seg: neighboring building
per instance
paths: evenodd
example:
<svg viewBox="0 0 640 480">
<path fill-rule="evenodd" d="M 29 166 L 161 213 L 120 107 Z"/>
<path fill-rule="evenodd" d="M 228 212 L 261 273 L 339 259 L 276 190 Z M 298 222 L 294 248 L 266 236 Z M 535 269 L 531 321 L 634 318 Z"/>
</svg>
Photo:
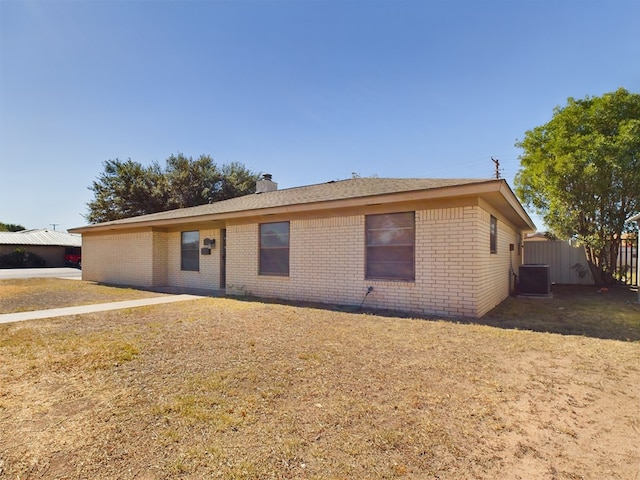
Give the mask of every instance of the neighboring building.
<svg viewBox="0 0 640 480">
<path fill-rule="evenodd" d="M 73 255 L 73 258 L 79 259 L 81 254 L 82 239 L 81 235 L 46 229 L 35 229 L 16 232 L 0 232 L 0 256 L 9 255 L 13 254 L 18 250 L 24 250 L 28 253 L 34 254 L 44 260 L 44 266 L 51 267 L 60 267 L 65 265 L 65 256 Z"/>
<path fill-rule="evenodd" d="M 524 241 L 533 241 L 544 242 L 550 240 L 549 236 L 544 232 L 537 232 L 535 233 L 526 235 L 524 239 Z"/>
<path fill-rule="evenodd" d="M 83 279 L 107 283 L 147 287 L 165 286 L 218 290 L 231 294 L 358 306 L 372 286 L 366 301 L 367 307 L 405 311 L 426 315 L 480 317 L 504 300 L 514 288 L 514 274 L 521 262 L 520 245 L 525 233 L 536 230 L 534 224 L 504 180 L 468 179 L 410 179 L 358 178 L 302 187 L 279 190 L 269 174 L 258 183 L 257 193 L 212 204 L 158 213 L 71 229 L 83 235 Z"/>
</svg>

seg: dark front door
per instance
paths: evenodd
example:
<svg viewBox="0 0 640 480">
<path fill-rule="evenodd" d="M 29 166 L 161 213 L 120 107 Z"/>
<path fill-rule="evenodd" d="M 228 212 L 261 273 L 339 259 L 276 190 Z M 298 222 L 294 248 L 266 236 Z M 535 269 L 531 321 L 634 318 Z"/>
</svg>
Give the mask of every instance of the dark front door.
<svg viewBox="0 0 640 480">
<path fill-rule="evenodd" d="M 226 229 L 221 229 L 220 246 L 220 290 L 226 289 Z"/>
</svg>

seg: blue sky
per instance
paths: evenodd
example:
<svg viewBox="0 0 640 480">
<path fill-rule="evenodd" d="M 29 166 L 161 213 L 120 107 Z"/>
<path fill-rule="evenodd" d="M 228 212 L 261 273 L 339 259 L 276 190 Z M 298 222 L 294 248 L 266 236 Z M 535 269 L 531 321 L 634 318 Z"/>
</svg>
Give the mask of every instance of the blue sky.
<svg viewBox="0 0 640 480">
<path fill-rule="evenodd" d="M 85 224 L 86 203 L 92 199 L 91 183 L 102 172 L 104 160 L 129 158 L 147 165 L 180 152 L 188 156 L 211 155 L 219 165 L 238 161 L 255 171 L 271 173 L 282 189 L 353 176 L 406 177 L 490 177 L 495 173 L 491 157 L 500 159 L 503 177 L 511 184 L 520 164 L 514 143 L 527 130 L 550 120 L 554 106 L 565 104 L 568 97 L 597 96 L 621 87 L 640 93 L 640 3 L 636 0 L 497 0 L 471 1 L 387 0 L 131 1 L 0 0 L 0 222 L 21 224 L 29 228 L 71 228 Z"/>
</svg>

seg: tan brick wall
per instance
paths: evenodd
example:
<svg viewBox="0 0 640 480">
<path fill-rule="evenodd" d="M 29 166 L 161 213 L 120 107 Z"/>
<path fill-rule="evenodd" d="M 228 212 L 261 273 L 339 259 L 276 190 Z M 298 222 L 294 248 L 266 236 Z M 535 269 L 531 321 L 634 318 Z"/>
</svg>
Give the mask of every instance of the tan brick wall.
<svg viewBox="0 0 640 480">
<path fill-rule="evenodd" d="M 481 316 L 507 296 L 509 292 L 509 243 L 515 243 L 515 233 L 499 221 L 498 256 L 489 252 L 489 213 L 477 206 L 416 211 L 416 282 L 401 282 L 370 280 L 365 279 L 365 215 L 357 215 L 319 219 L 297 220 L 290 221 L 290 277 L 258 276 L 258 224 L 231 226 L 227 228 L 227 292 L 233 294 L 249 294 L 258 296 L 350 305 L 359 305 L 369 285 L 375 288 L 366 299 L 365 306 L 451 316 Z"/>
<path fill-rule="evenodd" d="M 501 217 L 485 205 L 416 210 L 415 282 L 365 280 L 365 215 L 361 214 L 315 219 L 295 219 L 290 221 L 290 275 L 286 277 L 258 275 L 259 227 L 257 223 L 227 226 L 227 293 L 346 305 L 359 305 L 370 285 L 375 289 L 366 299 L 365 306 L 435 315 L 470 317 L 482 316 L 509 295 L 511 263 L 516 271 L 520 261 L 516 250 L 509 252 L 509 243 L 517 244 L 517 233 L 505 223 Z M 203 228 L 200 232 L 200 247 L 206 237 L 216 239 L 216 246 L 210 255 L 200 255 L 200 270 L 196 272 L 180 271 L 180 232 L 142 232 L 101 235 L 84 235 L 83 240 L 83 278 L 110 283 L 146 286 L 173 286 L 204 289 L 218 289 L 220 280 L 220 230 Z M 491 254 L 489 246 L 489 219 L 492 212 L 498 219 L 498 254 Z"/>
<path fill-rule="evenodd" d="M 268 277 L 270 283 L 258 276 L 258 242 L 259 228 L 257 223 L 247 225 L 239 225 L 227 226 L 226 265 L 226 291 L 231 294 L 253 294 L 267 296 L 277 296 L 281 298 L 288 298 L 284 290 L 289 283 L 289 278 L 273 277 Z M 261 291 L 253 291 L 259 287 Z"/>
<path fill-rule="evenodd" d="M 215 290 L 219 289 L 220 272 L 220 257 L 219 253 L 220 243 L 220 231 L 216 229 L 204 229 L 199 230 L 200 238 L 200 249 L 204 246 L 202 241 L 206 238 L 212 238 L 216 240 L 216 244 L 210 255 L 199 255 L 199 271 L 181 271 L 181 232 L 172 232 L 168 233 L 168 247 L 166 265 L 168 285 L 187 288 L 194 288 L 211 290 Z"/>
<path fill-rule="evenodd" d="M 217 239 L 211 255 L 200 255 L 200 271 L 181 271 L 180 258 L 181 232 L 148 231 L 105 235 L 83 235 L 83 279 L 107 283 L 147 287 L 171 286 L 214 290 L 219 288 L 220 258 L 219 252 L 220 240 L 220 230 L 206 229 L 200 231 L 200 246 L 206 237 Z"/>
<path fill-rule="evenodd" d="M 510 294 L 513 283 L 512 271 L 517 273 L 522 258 L 518 254 L 518 242 L 517 233 L 498 217 L 498 223 L 497 254 L 491 254 L 489 245 L 490 213 L 480 208 L 480 220 L 479 239 L 485 239 L 479 257 L 480 273 L 478 277 L 478 316 L 482 316 L 499 304 Z M 514 251 L 510 252 L 510 244 L 514 244 Z"/>
<path fill-rule="evenodd" d="M 167 266 L 168 260 L 169 238 L 169 234 L 165 232 L 153 232 L 152 236 L 153 242 L 152 285 L 155 286 L 164 286 L 169 285 L 168 280 L 168 271 Z"/>
<path fill-rule="evenodd" d="M 83 251 L 82 278 L 85 280 L 124 285 L 130 285 L 147 287 L 152 286 L 153 272 L 152 258 L 153 246 L 153 232 L 147 231 L 111 234 L 106 235 L 96 234 L 83 234 Z"/>
</svg>

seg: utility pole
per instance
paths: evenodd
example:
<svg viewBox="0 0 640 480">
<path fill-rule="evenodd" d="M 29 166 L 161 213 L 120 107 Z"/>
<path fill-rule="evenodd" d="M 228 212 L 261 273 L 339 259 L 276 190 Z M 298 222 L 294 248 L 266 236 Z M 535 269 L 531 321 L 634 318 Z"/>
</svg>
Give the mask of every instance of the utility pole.
<svg viewBox="0 0 640 480">
<path fill-rule="evenodd" d="M 53 223 L 51 224 L 50 224 L 53 228 L 54 231 L 56 231 L 56 226 L 59 226 L 59 224 Z"/>
<path fill-rule="evenodd" d="M 496 179 L 500 179 L 500 163 L 499 159 L 494 159 L 492 156 L 491 159 L 495 165 L 495 177 Z"/>
</svg>

